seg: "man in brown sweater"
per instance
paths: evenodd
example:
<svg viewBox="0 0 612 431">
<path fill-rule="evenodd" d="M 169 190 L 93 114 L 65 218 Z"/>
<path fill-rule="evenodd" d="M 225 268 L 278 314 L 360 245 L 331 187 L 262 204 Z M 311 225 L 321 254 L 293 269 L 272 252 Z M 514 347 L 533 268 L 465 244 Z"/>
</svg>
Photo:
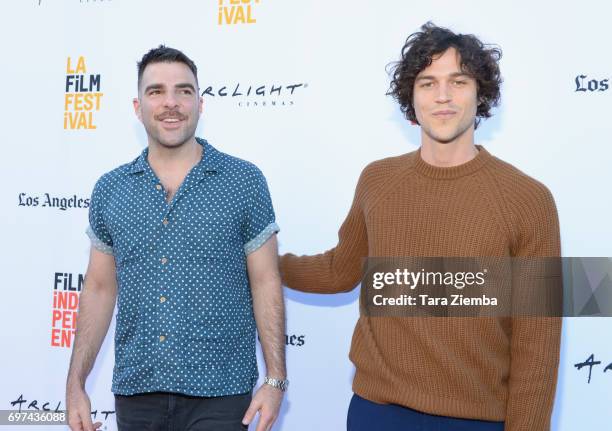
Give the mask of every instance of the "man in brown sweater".
<svg viewBox="0 0 612 431">
<path fill-rule="evenodd" d="M 472 35 L 460 35 L 429 23 L 408 38 L 393 72 L 390 94 L 397 99 L 407 119 L 421 126 L 421 149 L 414 152 L 373 162 L 365 168 L 359 179 L 351 209 L 339 232 L 338 245 L 327 252 L 312 256 L 283 255 L 280 262 L 283 281 L 289 288 L 312 293 L 334 293 L 350 291 L 361 281 L 363 257 L 471 257 L 475 256 L 518 257 L 560 256 L 559 224 L 553 197 L 546 187 L 474 143 L 474 132 L 480 119 L 490 117 L 490 109 L 498 104 L 501 79 L 498 66 L 501 51 L 484 44 Z M 466 430 L 549 431 L 558 368 L 561 322 L 559 318 L 539 317 L 421 318 L 371 317 L 362 313 L 356 326 L 349 357 L 356 367 L 353 385 L 354 395 L 348 413 L 349 431 L 403 430 Z"/>
</svg>

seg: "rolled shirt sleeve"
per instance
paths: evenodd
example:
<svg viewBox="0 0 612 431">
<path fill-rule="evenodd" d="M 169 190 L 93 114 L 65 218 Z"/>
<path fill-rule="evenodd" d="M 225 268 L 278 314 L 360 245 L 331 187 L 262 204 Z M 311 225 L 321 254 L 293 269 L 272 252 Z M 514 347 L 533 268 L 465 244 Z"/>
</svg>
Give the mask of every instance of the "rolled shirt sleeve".
<svg viewBox="0 0 612 431">
<path fill-rule="evenodd" d="M 103 207 L 104 209 L 104 182 L 101 178 L 94 187 L 90 201 L 89 216 L 89 225 L 86 231 L 86 233 L 90 239 L 92 247 L 106 254 L 113 255 L 113 241 L 104 220 Z"/>
<path fill-rule="evenodd" d="M 259 248 L 274 234 L 280 230 L 275 220 L 275 215 L 266 179 L 259 169 L 256 169 L 252 181 L 250 197 L 247 205 L 247 209 L 243 227 L 243 241 L 245 254 L 248 255 Z"/>
</svg>

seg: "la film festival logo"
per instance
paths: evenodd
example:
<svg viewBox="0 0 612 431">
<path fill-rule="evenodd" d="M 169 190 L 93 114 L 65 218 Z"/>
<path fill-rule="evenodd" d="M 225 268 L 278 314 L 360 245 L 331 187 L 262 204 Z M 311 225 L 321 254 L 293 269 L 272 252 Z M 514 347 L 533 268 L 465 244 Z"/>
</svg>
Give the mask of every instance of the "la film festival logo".
<svg viewBox="0 0 612 431">
<path fill-rule="evenodd" d="M 254 12 L 260 3 L 260 0 L 218 0 L 218 25 L 252 24 L 256 24 L 256 20 Z"/>
<path fill-rule="evenodd" d="M 67 57 L 65 88 L 64 111 L 64 130 L 93 130 L 97 128 L 94 113 L 99 112 L 103 95 L 101 91 L 101 75 L 88 73 L 86 64 L 85 57 L 79 56 L 75 64 L 71 57 Z"/>
<path fill-rule="evenodd" d="M 85 276 L 80 274 L 54 272 L 53 289 L 53 302 L 51 314 L 51 347 L 60 347 L 71 348 L 74 341 L 75 334 L 80 293 L 84 284 Z"/>
</svg>

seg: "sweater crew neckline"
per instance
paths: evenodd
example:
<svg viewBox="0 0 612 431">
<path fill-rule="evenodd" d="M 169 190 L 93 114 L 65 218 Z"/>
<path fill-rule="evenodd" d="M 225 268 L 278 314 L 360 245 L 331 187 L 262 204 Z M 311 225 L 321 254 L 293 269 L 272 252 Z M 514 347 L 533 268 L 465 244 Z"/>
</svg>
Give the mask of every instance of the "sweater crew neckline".
<svg viewBox="0 0 612 431">
<path fill-rule="evenodd" d="M 491 159 L 491 155 L 485 148 L 480 145 L 475 145 L 479 152 L 474 158 L 467 162 L 456 166 L 448 167 L 440 167 L 432 165 L 424 161 L 421 156 L 421 149 L 415 151 L 415 158 L 414 167 L 416 171 L 424 176 L 435 179 L 453 179 L 469 175 L 479 170 Z"/>
</svg>

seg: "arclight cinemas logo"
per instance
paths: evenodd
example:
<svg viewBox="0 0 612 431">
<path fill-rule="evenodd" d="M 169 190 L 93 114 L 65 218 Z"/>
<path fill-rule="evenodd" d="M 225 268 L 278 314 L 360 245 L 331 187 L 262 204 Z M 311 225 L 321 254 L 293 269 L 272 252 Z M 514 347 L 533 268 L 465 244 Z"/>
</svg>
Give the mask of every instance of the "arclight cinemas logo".
<svg viewBox="0 0 612 431">
<path fill-rule="evenodd" d="M 219 100 L 228 100 L 235 101 L 239 107 L 250 107 L 254 108 L 261 107 L 288 107 L 294 105 L 308 87 L 308 83 L 302 82 L 278 83 L 246 83 L 239 82 L 230 84 L 210 85 L 202 92 L 201 96 Z"/>
</svg>

